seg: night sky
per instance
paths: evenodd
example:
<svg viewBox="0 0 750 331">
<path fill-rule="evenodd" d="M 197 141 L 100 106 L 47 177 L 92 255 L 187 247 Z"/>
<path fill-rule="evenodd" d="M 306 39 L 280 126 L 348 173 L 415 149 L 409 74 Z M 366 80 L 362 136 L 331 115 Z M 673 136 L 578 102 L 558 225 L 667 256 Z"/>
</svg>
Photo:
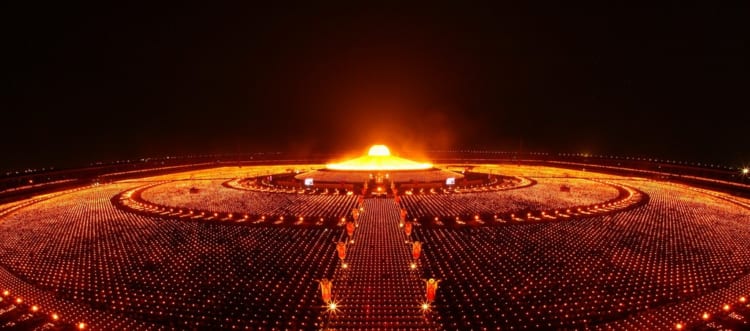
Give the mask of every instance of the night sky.
<svg viewBox="0 0 750 331">
<path fill-rule="evenodd" d="M 65 2 L 45 8 L 40 2 L 21 7 L 3 4 L 3 71 L 0 169 L 24 167 L 60 166 L 152 156 L 269 151 L 319 153 L 359 151 L 378 141 L 399 150 L 489 149 L 629 155 L 740 165 L 750 164 L 749 134 L 748 5 L 732 7 L 722 1 L 674 1 L 672 5 L 624 7 L 601 0 L 585 6 L 566 4 L 532 6 L 523 1 L 518 6 L 462 7 L 429 5 L 361 7 L 350 4 L 300 7 L 224 6 L 159 5 L 138 6 L 123 2 L 78 5 Z"/>
</svg>

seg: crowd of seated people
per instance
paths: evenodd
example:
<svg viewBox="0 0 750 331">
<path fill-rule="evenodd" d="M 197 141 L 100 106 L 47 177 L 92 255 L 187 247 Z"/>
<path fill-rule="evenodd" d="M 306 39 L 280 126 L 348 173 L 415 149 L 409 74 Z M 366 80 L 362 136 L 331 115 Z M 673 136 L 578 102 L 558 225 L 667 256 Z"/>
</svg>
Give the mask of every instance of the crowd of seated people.
<svg viewBox="0 0 750 331">
<path fill-rule="evenodd" d="M 58 314 L 54 313 L 45 312 L 39 305 L 26 302 L 23 298 L 15 297 L 12 292 L 6 289 L 0 295 L 0 329 L 7 330 L 39 330 L 62 331 L 86 330 L 86 322 L 81 322 L 74 324 L 61 320 Z"/>
<path fill-rule="evenodd" d="M 328 315 L 326 326 L 333 330 L 369 329 L 392 330 L 434 330 L 438 329 L 434 323 L 426 319 L 419 305 L 424 301 L 424 285 L 417 270 L 408 267 L 412 260 L 411 245 L 404 242 L 408 239 L 399 225 L 399 210 L 392 200 L 380 199 L 368 199 L 364 201 L 363 210 L 357 221 L 357 226 L 352 238 L 355 242 L 348 245 L 343 263 L 347 263 L 347 268 L 338 267 L 333 277 L 335 298 L 340 307 L 337 312 Z M 344 243 L 348 239 L 344 231 L 340 229 Z"/>
<path fill-rule="evenodd" d="M 406 195 L 439 194 L 470 193 L 477 193 L 516 189 L 531 186 L 536 184 L 535 180 L 529 178 L 517 177 L 506 177 L 500 178 L 494 177 L 486 183 L 477 183 L 473 184 L 458 180 L 453 184 L 440 183 L 438 186 L 434 183 L 405 182 L 399 184 L 400 191 Z"/>
<path fill-rule="evenodd" d="M 417 227 L 414 236 L 423 242 L 424 256 L 422 262 L 425 276 L 442 280 L 436 307 L 442 324 L 449 329 L 544 329 L 606 327 L 633 329 L 671 329 L 676 322 L 698 318 L 703 310 L 719 301 L 737 297 L 750 289 L 748 282 L 707 302 L 701 301 L 706 296 L 748 277 L 750 270 L 750 213 L 724 201 L 698 193 L 658 183 L 642 183 L 638 186 L 652 197 L 647 205 L 624 212 L 581 219 L 573 222 L 538 223 L 520 227 L 489 227 L 454 229 Z M 677 304 L 685 304 L 679 309 L 671 309 Z M 651 314 L 643 319 L 642 314 Z"/>
<path fill-rule="evenodd" d="M 357 196 L 341 194 L 319 195 L 281 194 L 270 192 L 247 191 L 230 189 L 223 186 L 218 181 L 204 180 L 196 180 L 183 182 L 169 182 L 145 188 L 139 195 L 143 202 L 159 211 L 184 216 L 195 216 L 202 213 L 205 218 L 233 220 L 238 221 L 257 221 L 261 216 L 271 222 L 273 217 L 285 217 L 287 222 L 296 222 L 300 220 L 315 223 L 335 221 L 348 215 L 357 202 Z"/>
<path fill-rule="evenodd" d="M 129 205 L 131 209 L 139 210 L 145 213 L 176 218 L 194 219 L 264 225 L 270 224 L 333 225 L 357 205 L 358 195 L 318 195 L 282 194 L 268 192 L 233 190 L 221 185 L 218 180 L 191 180 L 187 181 L 157 183 L 135 191 L 130 197 L 138 203 Z M 576 182 L 576 192 L 550 192 L 551 187 L 559 184 L 559 179 L 555 181 L 547 179 L 543 184 L 522 190 L 513 190 L 518 194 L 505 194 L 501 192 L 488 192 L 468 194 L 438 194 L 400 195 L 401 206 L 407 210 L 410 217 L 426 225 L 444 224 L 444 222 L 463 224 L 467 220 L 483 223 L 487 221 L 526 220 L 549 220 L 580 215 L 608 212 L 642 202 L 636 199 L 619 206 L 615 204 L 626 200 L 629 188 L 581 179 L 565 179 L 564 183 Z"/>
<path fill-rule="evenodd" d="M 427 226 L 498 225 L 507 225 L 522 221 L 553 221 L 566 220 L 597 215 L 610 214 L 642 205 L 648 202 L 648 195 L 631 187 L 614 183 L 601 182 L 596 189 L 591 189 L 584 194 L 572 195 L 568 193 L 554 193 L 543 190 L 541 194 L 538 190 L 520 191 L 514 195 L 502 195 L 498 193 L 489 193 L 450 195 L 427 195 L 413 196 L 405 195 L 399 198 L 401 205 L 408 213 L 411 219 Z M 541 197 L 548 197 L 542 201 Z"/>
<path fill-rule="evenodd" d="M 467 214 L 490 213 L 503 213 L 518 210 L 541 210 L 555 208 L 569 208 L 575 206 L 594 204 L 615 198 L 620 194 L 616 188 L 599 182 L 580 179 L 541 179 L 536 185 L 516 190 L 466 194 L 453 194 L 449 195 L 435 194 L 403 195 L 402 200 L 403 205 L 412 217 L 433 216 L 445 216 Z M 563 192 L 559 189 L 561 185 L 573 186 L 572 192 Z"/>
<path fill-rule="evenodd" d="M 389 183 L 393 183 L 405 194 L 431 194 L 440 193 L 444 194 L 459 193 L 484 192 L 519 188 L 534 185 L 535 181 L 529 178 L 510 176 L 489 176 L 483 173 L 471 173 L 472 179 L 457 179 L 455 184 L 447 185 L 445 177 L 447 174 L 438 170 L 430 170 L 428 175 L 421 177 L 412 172 L 402 173 L 397 172 L 389 175 Z M 245 178 L 236 178 L 223 182 L 223 186 L 237 189 L 264 192 L 310 194 L 353 194 L 361 184 L 372 179 L 372 175 L 367 173 L 327 172 L 318 172 L 313 185 L 306 185 L 303 180 L 291 178 L 286 174 L 271 176 L 274 180 L 269 180 L 269 176 L 264 176 Z"/>
<path fill-rule="evenodd" d="M 691 323 L 679 322 L 675 323 L 675 329 L 680 329 L 700 331 L 715 330 L 745 330 L 750 329 L 750 300 L 747 295 L 742 295 L 735 300 L 726 300 L 721 306 L 715 305 L 700 314 L 700 319 Z"/>
<path fill-rule="evenodd" d="M 82 191 L 33 205 L 5 218 L 0 226 L 0 252 L 2 267 L 40 291 L 89 310 L 78 314 L 95 316 L 91 309 L 109 313 L 114 319 L 93 317 L 87 321 L 93 329 L 149 329 L 154 327 L 118 324 L 112 321 L 142 321 L 154 326 L 184 329 L 236 328 L 291 329 L 310 329 L 319 323 L 321 314 L 316 294 L 316 279 L 331 277 L 335 262 L 330 246 L 336 237 L 335 231 L 322 228 L 305 229 L 295 228 L 240 227 L 194 222 L 182 222 L 145 217 L 115 208 L 109 198 L 128 187 L 118 183 L 94 189 Z M 52 309 L 55 303 L 41 302 L 42 306 Z M 78 316 L 73 312 L 65 312 L 63 316 Z M 40 295 L 31 293 L 29 300 Z"/>
<path fill-rule="evenodd" d="M 323 227 L 241 227 L 202 222 L 182 222 L 177 219 L 197 217 L 200 212 L 208 219 L 243 219 L 225 213 L 235 207 L 250 206 L 278 215 L 346 217 L 357 204 L 358 196 L 284 194 L 232 190 L 220 185 L 225 179 L 197 180 L 117 183 L 67 192 L 37 201 L 0 206 L 0 283 L 47 311 L 57 311 L 73 325 L 83 319 L 93 329 L 317 329 L 325 323 L 316 280 L 333 278 L 340 270 L 333 243 L 342 240 L 342 229 L 333 230 Z M 357 235 L 370 233 L 371 242 L 357 240 L 350 252 L 353 270 L 361 263 L 368 266 L 360 281 L 351 280 L 352 293 L 362 293 L 369 281 L 390 283 L 390 277 L 409 278 L 398 271 L 384 277 L 399 255 L 409 256 L 408 246 L 394 255 L 391 246 L 409 239 L 424 243 L 416 278 L 440 279 L 440 290 L 428 316 L 447 329 L 530 329 L 581 328 L 669 329 L 677 327 L 708 327 L 701 315 L 706 311 L 716 322 L 743 308 L 733 303 L 729 311 L 716 312 L 716 307 L 733 302 L 750 290 L 750 214 L 743 206 L 748 201 L 732 200 L 681 186 L 650 181 L 620 180 L 621 186 L 579 179 L 565 179 L 575 197 L 559 190 L 559 179 L 551 179 L 515 192 L 518 200 L 543 210 L 561 205 L 598 204 L 590 209 L 567 211 L 560 215 L 587 214 L 570 222 L 526 222 L 527 226 L 444 228 L 415 226 L 411 238 L 405 238 L 394 221 L 391 228 L 359 226 Z M 466 198 L 457 204 L 430 205 L 437 212 L 452 216 L 462 205 L 501 209 L 503 204 L 472 204 L 471 197 L 495 201 L 502 192 L 419 196 L 426 198 Z M 366 199 L 363 217 L 378 221 L 396 219 L 398 211 L 390 199 Z M 124 210 L 112 203 L 113 196 L 128 200 L 140 189 L 145 201 L 131 202 L 149 210 L 145 215 Z M 376 290 L 382 303 L 415 300 L 405 286 L 402 292 Z M 363 314 L 353 327 L 383 324 Z M 356 262 L 356 250 L 365 248 L 382 259 L 369 260 L 365 254 Z M 651 199 L 635 208 L 619 209 L 639 197 Z M 402 303 L 401 312 L 411 314 L 415 308 Z M 543 214 L 517 218 L 544 219 Z M 421 328 L 414 319 L 403 324 Z M 544 187 L 556 193 L 546 197 Z M 397 314 L 381 314 L 395 320 Z M 186 206 L 197 207 L 191 215 Z M 409 195 L 402 195 L 402 205 Z M 540 204 L 550 198 L 550 205 Z"/>
</svg>

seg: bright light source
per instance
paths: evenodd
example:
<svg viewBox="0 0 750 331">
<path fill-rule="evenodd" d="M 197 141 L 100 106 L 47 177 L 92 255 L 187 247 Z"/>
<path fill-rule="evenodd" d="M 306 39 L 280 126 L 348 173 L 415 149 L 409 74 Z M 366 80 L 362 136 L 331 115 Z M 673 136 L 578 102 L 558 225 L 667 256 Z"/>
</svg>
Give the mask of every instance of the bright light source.
<svg viewBox="0 0 750 331">
<path fill-rule="evenodd" d="M 742 170 L 742 174 L 748 175 L 746 174 L 750 173 L 750 168 L 743 168 Z"/>
<path fill-rule="evenodd" d="M 412 270 L 416 269 L 417 266 L 416 263 L 412 262 L 410 265 L 410 269 L 412 269 Z"/>
<path fill-rule="evenodd" d="M 328 309 L 330 311 L 335 311 L 337 310 L 337 306 L 336 302 L 331 302 L 330 304 L 329 302 Z"/>
<path fill-rule="evenodd" d="M 348 268 L 348 264 L 347 263 L 343 263 L 342 266 L 343 269 L 347 269 Z"/>
<path fill-rule="evenodd" d="M 731 307 L 730 306 L 729 304 L 724 304 L 726 305 L 723 305 L 722 309 L 725 311 L 729 311 Z"/>
<path fill-rule="evenodd" d="M 678 322 L 675 326 L 675 329 L 680 330 L 684 329 L 683 328 L 683 324 L 679 323 Z"/>
<path fill-rule="evenodd" d="M 421 308 L 423 311 L 427 311 L 430 310 L 430 304 L 426 302 L 421 304 Z"/>
<path fill-rule="evenodd" d="M 55 313 L 54 312 L 51 316 L 52 320 L 57 321 L 59 319 L 59 315 Z"/>
<path fill-rule="evenodd" d="M 384 145 L 374 145 L 369 149 L 368 154 L 370 156 L 390 156 L 390 152 L 388 147 Z"/>
<path fill-rule="evenodd" d="M 710 317 L 710 315 L 706 312 L 705 311 L 702 315 L 702 319 L 704 320 L 708 320 Z"/>
<path fill-rule="evenodd" d="M 746 297 L 743 296 L 739 298 L 739 300 L 741 303 L 745 303 L 747 301 Z"/>
<path fill-rule="evenodd" d="M 83 330 L 86 329 L 86 325 L 87 326 L 84 322 L 79 322 L 77 326 L 79 330 Z"/>
<path fill-rule="evenodd" d="M 356 171 L 375 170 L 423 170 L 432 168 L 432 164 L 428 163 L 421 163 L 391 155 L 389 149 L 383 145 L 373 145 L 370 149 L 367 155 L 345 161 L 338 163 L 329 163 L 325 167 L 332 170 L 352 170 Z"/>
<path fill-rule="evenodd" d="M 31 311 L 33 312 L 37 312 L 39 309 L 40 308 L 36 305 L 32 305 L 34 306 L 31 306 Z"/>
</svg>

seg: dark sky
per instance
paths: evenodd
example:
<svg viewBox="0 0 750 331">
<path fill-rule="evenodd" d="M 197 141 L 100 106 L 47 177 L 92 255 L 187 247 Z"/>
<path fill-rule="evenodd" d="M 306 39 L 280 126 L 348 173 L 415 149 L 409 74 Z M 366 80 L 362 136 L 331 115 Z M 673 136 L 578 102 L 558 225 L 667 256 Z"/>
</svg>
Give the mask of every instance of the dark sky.
<svg viewBox="0 0 750 331">
<path fill-rule="evenodd" d="M 347 6 L 267 7 L 160 5 L 139 6 L 105 1 L 98 5 L 59 4 L 49 8 L 37 3 L 20 8 L 3 4 L 3 85 L 0 169 L 71 164 L 149 156 L 266 151 L 328 152 L 358 150 L 379 141 L 404 149 L 442 149 L 475 148 L 561 152 L 655 156 L 660 158 L 720 162 L 732 165 L 750 164 L 748 81 L 748 5 L 732 7 L 722 1 L 673 1 L 671 5 L 628 7 L 597 0 L 588 5 L 502 6 Z"/>
</svg>

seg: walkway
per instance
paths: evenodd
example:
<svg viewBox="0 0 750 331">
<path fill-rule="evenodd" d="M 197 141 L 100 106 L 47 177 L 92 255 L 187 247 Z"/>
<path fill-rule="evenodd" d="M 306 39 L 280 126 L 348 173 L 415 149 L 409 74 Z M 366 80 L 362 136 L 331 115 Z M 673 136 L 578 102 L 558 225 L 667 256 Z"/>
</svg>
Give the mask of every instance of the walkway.
<svg viewBox="0 0 750 331">
<path fill-rule="evenodd" d="M 347 245 L 346 270 L 338 266 L 333 279 L 333 297 L 337 304 L 337 311 L 329 314 L 328 325 L 330 330 L 386 329 L 435 330 L 440 328 L 421 310 L 421 303 L 425 301 L 424 283 L 420 276 L 421 268 L 411 269 L 411 244 L 406 242 L 407 238 L 403 230 L 399 225 L 399 209 L 392 199 L 373 199 L 364 200 L 364 210 L 358 220 L 359 225 L 354 232 L 354 244 Z M 347 238 L 344 229 L 342 238 Z"/>
</svg>

